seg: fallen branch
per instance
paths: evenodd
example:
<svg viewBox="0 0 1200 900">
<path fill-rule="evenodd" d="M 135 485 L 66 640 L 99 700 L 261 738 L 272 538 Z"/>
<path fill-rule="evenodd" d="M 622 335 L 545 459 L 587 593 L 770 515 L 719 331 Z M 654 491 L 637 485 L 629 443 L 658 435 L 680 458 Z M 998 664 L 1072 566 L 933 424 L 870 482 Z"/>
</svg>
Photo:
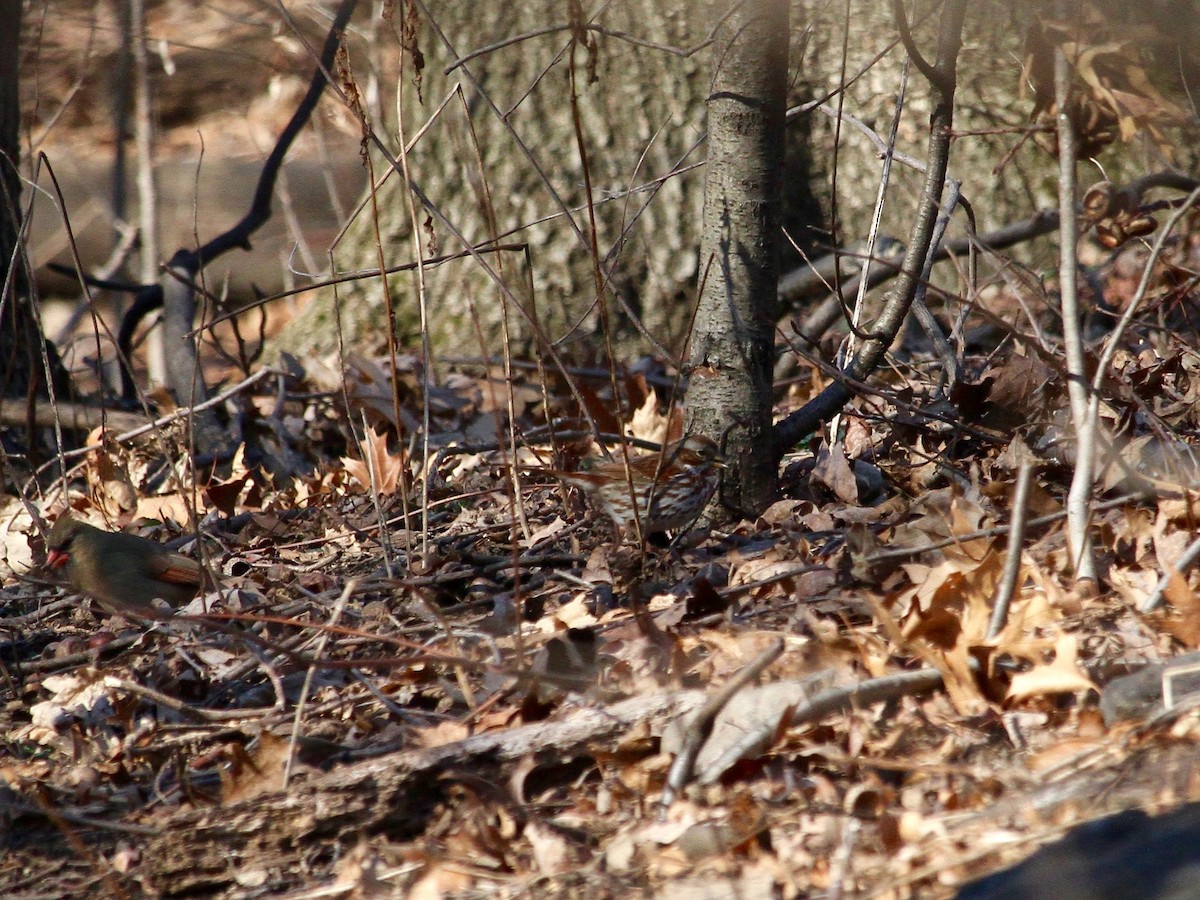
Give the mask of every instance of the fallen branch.
<svg viewBox="0 0 1200 900">
<path fill-rule="evenodd" d="M 540 723 L 481 735 L 430 749 L 403 751 L 344 766 L 322 775 L 306 769 L 294 773 L 288 791 L 266 794 L 218 808 L 181 811 L 162 822 L 160 833 L 148 843 L 143 854 L 143 873 L 155 890 L 173 894 L 208 894 L 235 886 L 258 872 L 269 873 L 276 888 L 286 886 L 277 880 L 286 872 L 299 883 L 305 868 L 299 863 L 322 845 L 351 846 L 372 834 L 385 834 L 395 842 L 419 834 L 445 795 L 443 776 L 462 769 L 473 779 L 504 783 L 506 763 L 531 757 L 540 766 L 557 766 L 584 752 L 589 745 L 611 743 L 637 725 L 660 723 L 688 714 L 708 699 L 703 691 L 685 691 L 630 699 L 605 708 L 579 707 L 565 721 Z"/>
<path fill-rule="evenodd" d="M 715 693 L 709 699 L 691 718 L 687 727 L 687 739 L 683 747 L 676 756 L 663 789 L 661 801 L 661 811 L 664 815 L 678 794 L 692 778 L 695 762 L 702 747 L 712 732 L 713 723 L 735 694 L 755 679 L 782 654 L 784 647 L 783 638 L 778 638 Z"/>
</svg>

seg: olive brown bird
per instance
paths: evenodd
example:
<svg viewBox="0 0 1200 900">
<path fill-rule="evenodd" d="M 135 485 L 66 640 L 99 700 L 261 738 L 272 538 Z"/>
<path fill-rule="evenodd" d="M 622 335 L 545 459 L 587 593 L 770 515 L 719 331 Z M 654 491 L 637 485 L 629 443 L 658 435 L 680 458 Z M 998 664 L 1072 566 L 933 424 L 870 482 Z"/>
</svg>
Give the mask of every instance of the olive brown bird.
<svg viewBox="0 0 1200 900">
<path fill-rule="evenodd" d="M 162 620 L 170 617 L 174 609 L 185 604 L 195 597 L 204 582 L 203 569 L 197 561 L 173 552 L 153 541 L 134 535 L 104 531 L 64 513 L 57 520 L 47 536 L 47 565 L 53 569 L 63 569 L 72 587 L 78 592 L 94 599 L 109 612 L 133 618 Z M 156 599 L 165 601 L 172 610 L 166 610 L 155 604 Z"/>
</svg>

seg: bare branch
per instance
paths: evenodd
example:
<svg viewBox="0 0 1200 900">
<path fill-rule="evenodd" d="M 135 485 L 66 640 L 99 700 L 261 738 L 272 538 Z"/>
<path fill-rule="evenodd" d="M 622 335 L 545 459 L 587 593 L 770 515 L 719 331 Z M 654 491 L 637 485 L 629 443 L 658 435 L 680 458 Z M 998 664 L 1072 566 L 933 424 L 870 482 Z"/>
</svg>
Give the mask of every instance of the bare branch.
<svg viewBox="0 0 1200 900">
<path fill-rule="evenodd" d="M 949 0 L 943 10 L 935 74 L 931 79 L 933 107 L 930 126 L 929 165 L 925 184 L 897 284 L 889 294 L 884 309 L 872 328 L 873 337 L 862 346 L 843 371 L 854 379 L 863 380 L 875 369 L 904 321 L 916 293 L 925 261 L 932 244 L 939 206 L 949 161 L 957 58 L 961 45 L 965 0 Z M 835 380 L 815 399 L 775 425 L 776 452 L 780 454 L 813 432 L 844 406 L 852 395 L 845 381 Z"/>
</svg>

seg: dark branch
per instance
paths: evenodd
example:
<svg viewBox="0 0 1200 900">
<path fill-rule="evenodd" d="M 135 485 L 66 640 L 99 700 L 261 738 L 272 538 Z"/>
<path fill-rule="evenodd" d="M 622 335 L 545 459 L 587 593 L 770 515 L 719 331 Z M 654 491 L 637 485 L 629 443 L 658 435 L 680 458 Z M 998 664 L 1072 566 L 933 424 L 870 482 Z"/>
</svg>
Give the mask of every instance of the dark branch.
<svg viewBox="0 0 1200 900">
<path fill-rule="evenodd" d="M 944 8 L 934 74 L 930 77 L 933 105 L 930 122 L 929 165 L 917 215 L 896 284 L 889 293 L 884 309 L 870 330 L 876 336 L 864 343 L 844 369 L 851 380 L 865 380 L 878 365 L 891 341 L 903 323 L 916 294 L 925 260 L 930 251 L 949 160 L 958 51 L 961 47 L 965 0 L 949 0 Z M 775 425 L 776 450 L 779 454 L 800 442 L 841 409 L 852 396 L 846 380 L 835 380 L 812 401 Z"/>
<path fill-rule="evenodd" d="M 920 52 L 911 33 L 904 7 L 903 0 L 894 0 L 893 8 L 894 18 L 899 35 L 909 57 L 914 64 L 930 83 L 936 87 L 944 89 L 944 85 L 940 83 L 941 75 L 934 66 L 929 63 Z"/>
<path fill-rule="evenodd" d="M 194 276 L 200 269 L 231 249 L 238 247 L 250 250 L 250 236 L 270 219 L 271 203 L 277 177 L 283 161 L 294 139 L 307 123 L 326 85 L 345 28 L 358 0 L 343 0 L 327 36 L 319 61 L 306 94 L 282 133 L 264 165 L 249 212 L 239 223 L 195 251 L 179 250 L 169 264 L 173 267 L 180 266 Z"/>
<path fill-rule="evenodd" d="M 292 142 L 308 121 L 327 83 L 331 67 L 345 28 L 358 0 L 343 0 L 328 34 L 308 91 L 280 136 L 263 167 L 250 209 L 244 218 L 234 226 L 196 250 L 179 248 L 168 263 L 168 281 L 139 288 L 137 301 L 123 319 L 118 347 L 122 368 L 122 396 L 131 400 L 134 393 L 132 377 L 127 368 L 133 334 L 141 320 L 152 310 L 166 304 L 165 296 L 169 293 L 180 302 L 179 322 L 168 321 L 168 334 L 178 324 L 182 325 L 179 337 L 191 329 L 194 302 L 191 291 L 180 284 L 180 279 L 190 284 L 205 266 L 233 248 L 251 249 L 250 237 L 271 217 L 271 201 L 279 171 Z M 194 351 L 190 351 L 191 365 L 181 365 L 176 372 L 169 357 L 168 362 L 169 380 L 179 402 L 193 406 L 201 398 L 193 396 L 195 384 L 179 382 L 182 377 L 190 382 L 195 373 Z M 193 375 L 184 377 L 184 371 L 190 368 Z"/>
</svg>

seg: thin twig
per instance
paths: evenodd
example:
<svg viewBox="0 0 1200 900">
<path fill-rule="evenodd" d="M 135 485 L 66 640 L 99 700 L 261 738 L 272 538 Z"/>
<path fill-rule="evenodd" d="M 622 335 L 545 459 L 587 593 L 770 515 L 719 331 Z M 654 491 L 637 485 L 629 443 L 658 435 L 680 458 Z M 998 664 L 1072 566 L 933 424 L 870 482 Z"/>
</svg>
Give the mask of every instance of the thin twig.
<svg viewBox="0 0 1200 900">
<path fill-rule="evenodd" d="M 159 429 L 176 421 L 187 417 L 193 413 L 219 405 L 269 375 L 286 374 L 272 367 L 264 367 L 255 373 L 194 407 L 183 407 L 152 421 L 109 438 L 116 443 L 124 443 L 148 432 Z M 85 455 L 94 450 L 94 446 L 87 446 L 68 451 L 63 451 L 58 457 L 46 463 L 39 469 L 39 473 L 58 462 Z M 82 410 L 86 407 L 74 407 Z"/>
<path fill-rule="evenodd" d="M 304 681 L 296 705 L 290 737 L 281 790 L 286 790 L 290 779 L 302 722 L 317 667 L 315 662 L 306 668 Z M 336 625 L 358 583 L 352 578 L 346 584 L 333 609 L 329 618 L 329 625 Z M 329 631 L 322 631 L 318 638 L 314 653 L 315 658 L 321 658 L 332 635 Z"/>
<path fill-rule="evenodd" d="M 913 547 L 893 548 L 872 554 L 866 558 L 866 562 L 873 563 L 893 559 L 907 558 L 980 538 L 998 536 L 1008 534 L 1012 526 L 1010 524 L 972 531 Z M 1144 497 L 1143 491 L 1125 495 L 1095 504 L 1096 512 L 1120 507 Z M 1065 509 L 1028 520 L 1025 524 L 1026 530 L 1055 522 L 1065 518 L 1067 514 Z"/>
<path fill-rule="evenodd" d="M 142 697 L 183 716 L 202 722 L 224 722 L 248 719 L 256 719 L 277 711 L 274 707 L 266 707 L 250 709 L 216 710 L 197 707 L 179 700 L 171 696 L 132 681 L 114 676 L 106 676 L 103 680 L 105 687 L 115 690 L 121 690 Z"/>
<path fill-rule="evenodd" d="M 1144 614 L 1156 611 L 1163 605 L 1165 593 L 1172 579 L 1182 575 L 1200 556 L 1200 538 L 1196 538 L 1188 547 L 1182 555 L 1166 573 L 1161 577 L 1154 590 L 1142 603 L 1139 607 L 1139 612 Z"/>
<path fill-rule="evenodd" d="M 875 253 L 890 177 L 893 159 L 892 152 L 895 147 L 906 96 L 909 69 L 907 61 L 902 69 L 895 102 L 888 141 L 884 152 L 876 199 L 868 232 L 866 246 L 858 276 L 858 289 L 853 307 L 843 311 L 849 326 L 849 333 L 838 352 L 837 363 L 839 370 L 843 369 L 856 348 L 865 304 L 872 260 Z M 841 411 L 831 419 L 829 431 L 833 441 L 837 441 L 840 433 Z"/>
<path fill-rule="evenodd" d="M 1032 459 L 1022 442 L 1020 446 L 1022 450 L 1012 504 L 1012 510 L 1004 571 L 996 594 L 986 636 L 987 640 L 995 640 L 1006 625 L 1011 601 L 1016 589 L 1020 569 L 1025 532 L 1029 490 L 1032 478 Z"/>
<path fill-rule="evenodd" d="M 923 668 L 867 680 L 853 685 L 831 688 L 820 693 L 796 707 L 791 718 L 792 726 L 813 722 L 833 713 L 846 711 L 934 690 L 943 685 L 943 674 L 935 668 Z"/>
<path fill-rule="evenodd" d="M 632 45 L 660 51 L 683 58 L 688 58 L 711 44 L 713 40 L 712 34 L 702 42 L 690 48 L 678 48 L 636 37 L 625 32 L 592 23 L 582 23 L 582 27 L 586 30 L 622 40 Z M 457 68 L 480 57 L 531 39 L 572 30 L 573 26 L 569 24 L 547 26 L 502 40 L 478 49 L 457 59 L 445 69 L 443 74 L 449 75 Z"/>
</svg>

